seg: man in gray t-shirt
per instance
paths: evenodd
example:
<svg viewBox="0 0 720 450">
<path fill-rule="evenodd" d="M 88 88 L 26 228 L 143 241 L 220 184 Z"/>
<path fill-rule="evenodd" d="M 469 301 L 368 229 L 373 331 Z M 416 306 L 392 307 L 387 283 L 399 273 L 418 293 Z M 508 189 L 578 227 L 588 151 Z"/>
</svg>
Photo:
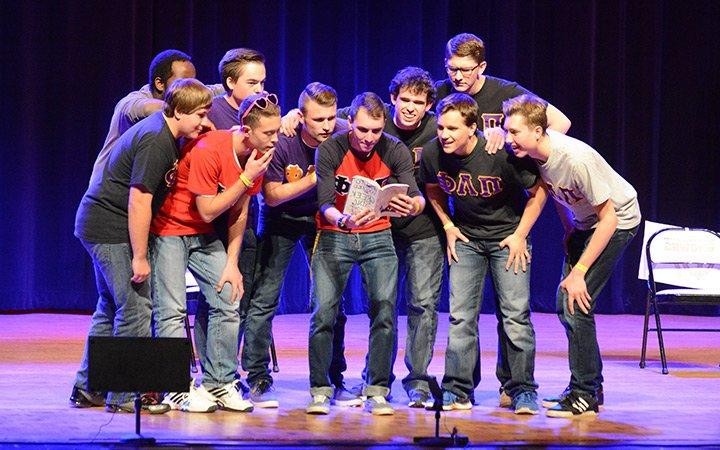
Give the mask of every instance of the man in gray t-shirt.
<svg viewBox="0 0 720 450">
<path fill-rule="evenodd" d="M 569 364 L 571 379 L 567 389 L 558 397 L 544 399 L 548 417 L 567 417 L 596 414 L 603 403 L 602 386 L 602 362 L 597 342 L 594 315 L 596 301 L 624 250 L 637 232 L 641 217 L 635 189 L 608 165 L 599 153 L 581 141 L 547 129 L 547 103 L 532 95 L 521 95 L 502 103 L 505 116 L 506 141 L 518 157 L 528 156 L 536 161 L 545 187 L 555 200 L 564 227 L 566 253 L 563 266 L 562 280 L 558 288 L 557 310 L 569 340 Z"/>
</svg>

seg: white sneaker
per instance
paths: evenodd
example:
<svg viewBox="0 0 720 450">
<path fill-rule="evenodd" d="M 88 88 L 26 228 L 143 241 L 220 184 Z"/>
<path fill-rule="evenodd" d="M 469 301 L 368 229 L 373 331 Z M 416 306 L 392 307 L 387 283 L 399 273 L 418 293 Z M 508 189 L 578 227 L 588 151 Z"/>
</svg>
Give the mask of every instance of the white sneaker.
<svg viewBox="0 0 720 450">
<path fill-rule="evenodd" d="M 240 380 L 235 380 L 221 387 L 213 388 L 207 391 L 210 394 L 215 398 L 217 403 L 221 409 L 240 412 L 252 412 L 254 407 L 253 403 L 247 400 L 243 399 L 241 394 L 237 385 Z"/>
<path fill-rule="evenodd" d="M 389 404 L 384 396 L 371 396 L 365 403 L 366 410 L 374 415 L 394 415 L 394 410 L 390 404 Z"/>
<path fill-rule="evenodd" d="M 312 400 L 306 408 L 306 413 L 309 414 L 321 415 L 325 415 L 329 414 L 330 408 L 330 400 L 326 395 L 317 394 L 319 395 L 314 395 Z"/>
<path fill-rule="evenodd" d="M 186 412 L 208 413 L 213 412 L 217 409 L 217 404 L 212 397 L 207 392 L 203 386 L 196 388 L 193 380 L 190 385 L 189 392 L 167 393 L 162 403 L 170 406 L 171 410 L 178 410 Z"/>
</svg>

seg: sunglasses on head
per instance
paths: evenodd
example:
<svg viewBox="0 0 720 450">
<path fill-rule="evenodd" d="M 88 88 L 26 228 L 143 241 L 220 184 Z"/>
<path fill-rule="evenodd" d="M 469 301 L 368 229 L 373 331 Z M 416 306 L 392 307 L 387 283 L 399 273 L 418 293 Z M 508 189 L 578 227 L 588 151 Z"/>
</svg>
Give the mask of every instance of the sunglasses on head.
<svg viewBox="0 0 720 450">
<path fill-rule="evenodd" d="M 273 93 L 268 93 L 270 94 L 260 96 L 255 99 L 252 103 L 245 111 L 241 117 L 241 123 L 254 107 L 256 107 L 262 110 L 266 109 L 270 104 L 274 105 L 278 105 L 278 99 L 277 95 Z"/>
</svg>

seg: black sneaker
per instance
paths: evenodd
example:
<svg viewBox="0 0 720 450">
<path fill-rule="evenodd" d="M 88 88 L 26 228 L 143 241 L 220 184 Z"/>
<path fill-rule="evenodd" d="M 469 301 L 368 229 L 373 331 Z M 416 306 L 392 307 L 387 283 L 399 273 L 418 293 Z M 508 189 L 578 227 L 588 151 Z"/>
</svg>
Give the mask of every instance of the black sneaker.
<svg viewBox="0 0 720 450">
<path fill-rule="evenodd" d="M 107 404 L 105 408 L 107 412 L 115 413 L 119 412 L 124 413 L 128 413 L 132 414 L 135 412 L 135 408 L 134 401 L 131 401 L 120 404 Z M 163 414 L 171 410 L 171 406 L 164 403 L 154 405 L 141 405 L 141 411 L 145 411 L 151 414 Z"/>
<path fill-rule="evenodd" d="M 70 406 L 77 408 L 102 407 L 105 403 L 105 394 L 100 392 L 95 392 L 87 391 L 78 387 L 73 387 L 73 389 L 69 401 Z"/>
<path fill-rule="evenodd" d="M 594 416 L 599 412 L 598 403 L 595 398 L 589 395 L 575 392 L 570 392 L 558 403 L 546 411 L 546 415 L 549 417 L 557 417 L 566 418 L 584 416 Z"/>
<path fill-rule="evenodd" d="M 572 390 L 572 389 L 569 385 L 561 394 L 553 397 L 546 397 L 542 399 L 542 406 L 546 408 L 551 408 L 556 405 L 566 397 Z M 596 394 L 596 399 L 599 409 L 604 409 L 604 395 L 602 386 L 600 386 Z"/>
</svg>

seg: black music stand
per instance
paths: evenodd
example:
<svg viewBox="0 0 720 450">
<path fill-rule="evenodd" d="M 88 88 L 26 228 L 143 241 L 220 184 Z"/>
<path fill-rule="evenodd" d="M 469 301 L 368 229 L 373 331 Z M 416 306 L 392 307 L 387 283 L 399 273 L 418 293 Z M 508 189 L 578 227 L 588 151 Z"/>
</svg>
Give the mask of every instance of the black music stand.
<svg viewBox="0 0 720 450">
<path fill-rule="evenodd" d="M 135 434 L 121 440 L 132 445 L 155 445 L 155 438 L 141 436 L 141 423 L 140 418 L 141 402 L 140 397 L 142 392 L 187 392 L 191 379 L 187 362 L 190 357 L 190 341 L 186 338 L 113 337 L 89 336 L 88 383 L 90 391 L 136 392 L 135 405 Z"/>
<path fill-rule="evenodd" d="M 434 376 L 428 376 L 424 379 L 428 382 L 434 403 L 431 410 L 435 412 L 435 436 L 431 437 L 413 437 L 414 444 L 430 447 L 465 447 L 469 444 L 469 440 L 466 436 L 458 434 L 455 428 L 450 436 L 441 437 L 439 432 L 441 413 L 443 410 L 443 394 L 441 389 Z"/>
</svg>

